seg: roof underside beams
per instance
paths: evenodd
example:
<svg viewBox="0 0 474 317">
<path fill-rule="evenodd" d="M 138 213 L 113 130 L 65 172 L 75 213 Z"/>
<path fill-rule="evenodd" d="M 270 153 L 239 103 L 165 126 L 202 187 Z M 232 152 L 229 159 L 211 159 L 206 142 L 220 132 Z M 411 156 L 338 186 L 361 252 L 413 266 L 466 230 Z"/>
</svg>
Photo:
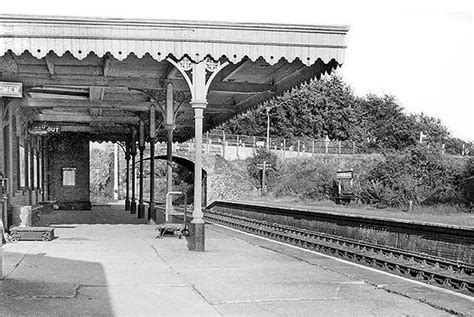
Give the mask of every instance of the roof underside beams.
<svg viewBox="0 0 474 317">
<path fill-rule="evenodd" d="M 347 29 L 332 27 L 287 26 L 221 23 L 152 21 L 80 20 L 62 18 L 0 17 L 0 56 L 0 81 L 22 82 L 24 87 L 24 98 L 19 101 L 32 123 L 45 122 L 64 125 L 64 131 L 73 132 L 95 133 L 94 138 L 100 133 L 104 133 L 104 137 L 121 130 L 126 134 L 141 120 L 147 122 L 151 95 L 164 102 L 166 84 L 172 83 L 178 113 L 175 134 L 178 141 L 193 137 L 193 111 L 189 103 L 190 95 L 186 81 L 166 58 L 178 60 L 184 56 L 197 61 L 209 56 L 216 60 L 231 62 L 215 78 L 208 91 L 208 105 L 205 111 L 204 130 L 212 129 L 229 118 L 305 82 L 331 71 L 343 62 L 344 40 Z M 165 132 L 158 137 L 167 137 Z"/>
</svg>

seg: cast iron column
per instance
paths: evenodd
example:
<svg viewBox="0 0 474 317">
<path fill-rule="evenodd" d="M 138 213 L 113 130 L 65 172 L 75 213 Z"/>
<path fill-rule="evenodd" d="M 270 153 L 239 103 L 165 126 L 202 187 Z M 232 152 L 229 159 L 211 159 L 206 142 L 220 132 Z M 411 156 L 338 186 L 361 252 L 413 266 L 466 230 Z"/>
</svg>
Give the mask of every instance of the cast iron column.
<svg viewBox="0 0 474 317">
<path fill-rule="evenodd" d="M 192 214 L 193 218 L 191 222 L 190 233 L 192 240 L 192 251 L 205 251 L 205 231 L 202 208 L 202 139 L 203 117 L 203 112 L 207 103 L 203 102 L 191 102 L 191 104 L 195 114 L 194 118 L 195 122 L 195 157 L 194 180 L 194 209 Z"/>
<path fill-rule="evenodd" d="M 207 105 L 207 92 L 213 80 L 219 72 L 221 70 L 228 65 L 228 62 L 221 63 L 208 58 L 196 63 L 185 57 L 178 62 L 170 58 L 166 59 L 177 68 L 185 79 L 191 92 L 192 98 L 191 105 L 194 110 L 195 128 L 195 157 L 194 180 L 194 209 L 192 215 L 193 218 L 190 224 L 189 231 L 190 237 L 188 247 L 193 251 L 205 251 L 205 229 L 202 208 L 202 142 L 203 120 L 203 112 Z M 188 76 L 191 71 L 192 79 Z"/>
<path fill-rule="evenodd" d="M 131 198 L 131 206 L 130 210 L 131 214 L 135 214 L 137 209 L 136 196 L 135 198 L 136 192 L 135 194 L 136 185 L 135 181 L 136 177 L 135 175 L 136 171 L 135 166 L 135 158 L 137 153 L 136 148 L 136 132 L 134 128 L 132 131 L 131 156 L 131 162 L 132 160 L 131 168 L 132 176 L 131 174 L 132 182 L 132 186 L 131 191 L 132 189 Z"/>
<path fill-rule="evenodd" d="M 155 141 L 156 133 L 155 128 L 156 130 L 155 123 L 155 106 L 152 104 L 150 107 L 150 201 L 148 217 L 150 223 L 156 222 L 156 218 L 155 201 L 154 196 L 155 192 L 154 187 L 154 179 L 155 173 L 154 169 L 155 151 Z"/>
<path fill-rule="evenodd" d="M 138 218 L 144 218 L 145 214 L 144 198 L 143 193 L 143 159 L 145 147 L 144 134 L 144 125 L 143 121 L 140 121 L 139 142 L 139 157 L 140 161 L 139 162 L 139 197 L 138 214 Z"/>
<path fill-rule="evenodd" d="M 174 128 L 175 130 L 174 110 L 174 102 L 173 87 L 171 83 L 168 83 L 166 87 L 167 89 L 166 109 L 165 114 L 165 130 L 167 130 L 167 161 L 166 180 L 166 184 L 167 188 L 166 193 L 172 192 L 172 154 L 173 132 Z M 167 213 L 173 211 L 172 200 L 172 196 L 167 194 L 166 209 Z"/>
<path fill-rule="evenodd" d="M 126 165 L 126 191 L 125 206 L 125 210 L 130 210 L 130 183 L 129 185 L 130 179 L 130 151 L 129 142 L 127 142 L 126 145 L 125 155 Z"/>
</svg>

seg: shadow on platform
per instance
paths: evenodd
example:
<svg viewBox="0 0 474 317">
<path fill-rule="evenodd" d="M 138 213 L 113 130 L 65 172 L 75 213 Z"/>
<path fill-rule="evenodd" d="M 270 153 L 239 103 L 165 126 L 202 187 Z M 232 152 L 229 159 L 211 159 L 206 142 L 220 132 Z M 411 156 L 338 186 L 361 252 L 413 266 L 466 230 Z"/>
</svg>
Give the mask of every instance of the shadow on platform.
<svg viewBox="0 0 474 317">
<path fill-rule="evenodd" d="M 105 272 L 101 264 L 92 262 L 52 257 L 47 256 L 43 253 L 35 254 L 22 254 L 3 250 L 3 268 L 5 275 L 4 279 L 0 281 L 0 307 L 1 315 L 12 316 L 50 316 L 95 315 L 114 316 L 107 287 L 107 282 Z"/>
</svg>

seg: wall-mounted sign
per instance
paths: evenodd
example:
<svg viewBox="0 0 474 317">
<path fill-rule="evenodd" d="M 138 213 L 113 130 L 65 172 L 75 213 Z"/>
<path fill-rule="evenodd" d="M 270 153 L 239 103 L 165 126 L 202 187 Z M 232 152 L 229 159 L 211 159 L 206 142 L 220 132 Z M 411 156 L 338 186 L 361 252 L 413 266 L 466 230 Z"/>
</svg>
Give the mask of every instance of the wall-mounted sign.
<svg viewBox="0 0 474 317">
<path fill-rule="evenodd" d="M 7 97 L 22 98 L 22 83 L 8 82 L 0 82 L 0 97 Z"/>
<path fill-rule="evenodd" d="M 352 179 L 353 177 L 353 171 L 349 170 L 347 171 L 337 171 L 337 179 Z"/>
<path fill-rule="evenodd" d="M 41 125 L 37 126 L 33 126 L 28 129 L 28 133 L 29 133 L 33 135 L 39 135 L 56 134 L 61 132 L 61 130 L 60 126 L 46 125 Z"/>
</svg>

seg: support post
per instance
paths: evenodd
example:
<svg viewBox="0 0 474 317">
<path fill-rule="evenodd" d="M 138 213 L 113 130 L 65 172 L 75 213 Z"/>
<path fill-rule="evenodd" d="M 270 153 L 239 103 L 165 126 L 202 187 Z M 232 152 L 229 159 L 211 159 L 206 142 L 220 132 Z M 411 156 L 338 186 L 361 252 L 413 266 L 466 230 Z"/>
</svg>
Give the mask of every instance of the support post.
<svg viewBox="0 0 474 317">
<path fill-rule="evenodd" d="M 129 211 L 131 207 L 130 204 L 130 156 L 130 145 L 128 141 L 126 144 L 125 154 L 126 166 L 126 191 L 125 206 L 125 210 Z"/>
<path fill-rule="evenodd" d="M 286 139 L 283 139 L 282 155 L 282 159 L 283 158 L 285 157 L 286 145 Z"/>
<path fill-rule="evenodd" d="M 31 205 L 32 203 L 32 198 L 30 188 L 30 163 L 29 156 L 30 146 L 27 138 L 25 135 L 24 140 L 24 152 L 25 172 L 25 188 L 27 189 L 28 193 L 28 204 Z M 18 119 L 16 124 L 21 124 Z M 18 139 L 19 141 L 22 136 L 19 136 Z M 17 129 L 18 131 L 18 126 Z"/>
<path fill-rule="evenodd" d="M 155 179 L 154 180 L 155 173 L 154 169 L 155 163 L 154 165 L 155 157 L 155 140 L 156 136 L 155 115 L 155 105 L 151 104 L 150 108 L 150 163 L 150 202 L 148 215 L 148 219 L 150 223 L 156 222 L 156 216 L 155 201 L 154 197 L 155 193 L 155 187 L 154 189 Z"/>
<path fill-rule="evenodd" d="M 34 137 L 28 137 L 28 133 L 27 135 L 27 142 L 29 142 L 29 151 L 28 155 L 29 165 L 29 188 L 28 192 L 29 200 L 29 205 L 34 205 L 37 203 L 34 201 L 35 179 L 34 166 L 35 162 L 34 157 Z"/>
<path fill-rule="evenodd" d="M 119 183 L 118 179 L 119 175 L 118 168 L 118 145 L 116 142 L 114 145 L 114 181 L 113 196 L 114 200 L 118 200 L 119 198 L 118 192 L 119 188 Z"/>
<path fill-rule="evenodd" d="M 207 105 L 207 92 L 213 80 L 220 70 L 227 66 L 228 62 L 223 63 L 215 62 L 209 58 L 196 63 L 189 60 L 186 56 L 181 61 L 177 62 L 171 59 L 167 59 L 181 72 L 188 85 L 192 95 L 191 105 L 194 110 L 195 128 L 195 160 L 194 183 L 194 203 L 193 218 L 190 225 L 190 232 L 189 249 L 193 251 L 205 251 L 205 229 L 202 208 L 202 142 L 203 120 L 203 112 Z M 189 78 L 188 70 L 192 72 L 192 78 Z M 207 75 L 208 71 L 210 74 L 209 78 Z"/>
<path fill-rule="evenodd" d="M 45 138 L 44 137 L 42 146 L 43 154 L 43 158 L 42 163 L 43 167 L 42 176 L 43 200 L 50 200 L 49 189 L 49 153 L 48 148 L 49 144 L 47 138 Z"/>
<path fill-rule="evenodd" d="M 132 176 L 131 174 L 132 182 L 132 186 L 131 191 L 132 189 L 131 198 L 131 203 L 130 210 L 131 214 L 135 214 L 137 210 L 136 195 L 136 185 L 135 181 L 136 179 L 136 175 L 135 160 L 137 152 L 136 149 L 136 132 L 134 128 L 132 131 L 131 153 L 131 168 Z"/>
<path fill-rule="evenodd" d="M 39 167 L 41 170 L 40 176 L 40 180 L 41 196 L 43 201 L 48 199 L 47 198 L 45 184 L 45 152 L 45 137 L 41 138 L 39 155 L 41 156 L 40 166 Z"/>
<path fill-rule="evenodd" d="M 4 130 L 4 119 L 3 121 L 4 115 L 4 109 L 5 109 L 4 105 L 4 101 L 2 97 L 0 95 L 0 152 L 1 156 L 0 161 L 0 174 L 4 176 L 5 178 L 6 172 L 5 164 L 6 158 L 5 145 L 4 141 L 5 139 Z"/>
<path fill-rule="evenodd" d="M 195 127 L 195 158 L 194 181 L 194 203 L 193 218 L 191 222 L 190 233 L 192 237 L 192 242 L 191 249 L 194 251 L 205 251 L 205 232 L 202 208 L 202 136 L 203 112 L 206 106 L 207 102 L 191 102 L 194 111 Z"/>
<path fill-rule="evenodd" d="M 36 160 L 35 165 L 36 163 L 36 181 L 37 179 L 35 186 L 36 186 L 35 193 L 36 200 L 36 204 L 38 204 L 40 200 L 40 196 L 41 180 L 41 175 L 40 168 L 41 170 L 40 160 L 40 156 L 41 152 L 40 149 L 40 145 L 41 141 L 39 137 L 37 137 L 35 150 Z"/>
<path fill-rule="evenodd" d="M 139 165 L 139 197 L 138 214 L 138 218 L 144 218 L 145 216 L 145 209 L 143 191 L 144 186 L 143 185 L 144 178 L 143 171 L 143 162 L 145 146 L 144 128 L 144 124 L 143 121 L 140 121 L 139 140 L 139 160 L 140 158 Z"/>
<path fill-rule="evenodd" d="M 173 179 L 172 178 L 172 159 L 173 133 L 175 128 L 174 107 L 174 102 L 173 87 L 171 83 L 168 83 L 166 87 L 167 89 L 167 94 L 165 114 L 165 128 L 167 132 L 167 142 L 166 146 L 167 154 L 166 184 L 166 192 L 167 194 L 173 191 L 172 186 Z M 172 195 L 166 195 L 167 199 L 166 203 L 167 213 L 172 211 Z"/>
<path fill-rule="evenodd" d="M 11 104 L 8 110 L 8 118 L 9 123 L 8 134 L 8 169 L 7 167 L 8 187 L 9 191 L 8 192 L 9 196 L 8 197 L 9 205 L 11 205 L 12 199 L 15 195 L 15 190 L 17 186 L 14 175 L 14 151 L 16 150 L 14 147 L 16 135 L 15 134 L 14 124 L 16 121 Z M 4 226 L 8 228 L 9 223 L 5 223 Z"/>
<path fill-rule="evenodd" d="M 222 144 L 222 156 L 225 160 L 226 158 L 226 138 L 225 131 L 222 131 L 223 135 Z"/>
<path fill-rule="evenodd" d="M 270 152 L 270 118 L 269 114 L 270 108 L 266 106 L 267 125 L 266 134 L 266 148 L 267 152 Z"/>
<path fill-rule="evenodd" d="M 239 135 L 237 135 L 236 140 L 236 155 L 237 159 L 240 159 L 239 154 L 239 148 L 240 144 Z"/>
</svg>

